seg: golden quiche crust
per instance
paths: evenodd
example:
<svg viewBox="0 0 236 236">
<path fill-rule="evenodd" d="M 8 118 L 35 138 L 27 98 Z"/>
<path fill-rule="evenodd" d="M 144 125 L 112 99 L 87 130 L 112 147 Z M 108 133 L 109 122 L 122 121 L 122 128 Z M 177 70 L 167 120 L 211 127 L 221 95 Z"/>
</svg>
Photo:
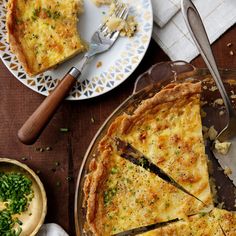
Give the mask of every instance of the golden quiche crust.
<svg viewBox="0 0 236 236">
<path fill-rule="evenodd" d="M 57 0 L 26 0 L 9 0 L 8 2 L 6 26 L 8 35 L 8 39 L 11 49 L 23 67 L 27 74 L 34 76 L 56 66 L 58 64 L 85 50 L 85 45 L 81 40 L 77 31 L 78 13 L 82 11 L 82 2 L 75 0 L 55 1 Z"/>
</svg>

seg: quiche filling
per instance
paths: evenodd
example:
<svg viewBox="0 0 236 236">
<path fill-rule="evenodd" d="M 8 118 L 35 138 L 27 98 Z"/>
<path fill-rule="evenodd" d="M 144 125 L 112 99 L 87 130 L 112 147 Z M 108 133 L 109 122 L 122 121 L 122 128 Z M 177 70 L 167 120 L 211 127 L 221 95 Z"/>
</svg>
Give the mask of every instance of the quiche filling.
<svg viewBox="0 0 236 236">
<path fill-rule="evenodd" d="M 110 126 L 105 136 L 100 142 L 97 155 L 90 165 L 90 172 L 87 176 L 84 186 L 85 204 L 87 211 L 87 223 L 86 228 L 95 235 L 110 235 L 135 228 L 156 223 L 176 219 L 188 219 L 188 216 L 204 211 L 205 207 L 213 205 L 208 176 L 207 161 L 203 139 L 200 112 L 200 101 L 201 83 L 184 83 L 180 84 L 170 84 L 151 98 L 142 102 L 132 115 L 122 114 Z M 201 202 L 183 192 L 177 188 L 165 182 L 161 178 L 140 166 L 138 166 L 119 156 L 115 141 L 117 137 L 129 143 L 142 153 L 191 193 L 202 201 Z"/>
<path fill-rule="evenodd" d="M 16 55 L 27 73 L 31 76 L 36 75 L 55 66 L 73 56 L 85 50 L 85 46 L 81 40 L 77 31 L 78 15 L 83 9 L 82 2 L 77 0 L 26 0 L 11 0 L 8 2 L 7 23 L 8 38 L 11 49 Z"/>
<path fill-rule="evenodd" d="M 95 235 L 110 235 L 138 227 L 177 218 L 182 218 L 190 214 L 194 214 L 200 211 L 204 206 L 201 202 L 177 189 L 172 185 L 167 183 L 156 175 L 124 159 L 117 154 L 113 145 L 109 140 L 105 140 L 105 145 L 110 147 L 105 147 L 104 151 L 98 161 L 94 161 L 91 168 L 93 171 L 87 178 L 84 191 L 88 192 L 87 207 L 88 207 L 87 218 L 90 229 Z"/>
<path fill-rule="evenodd" d="M 151 100 L 144 101 L 143 106 L 139 107 L 132 116 L 126 116 L 123 122 L 123 131 L 120 135 L 123 139 L 129 143 L 145 155 L 150 158 L 151 161 L 157 165 L 172 177 L 177 182 L 194 195 L 202 200 L 207 202 L 211 193 L 209 188 L 207 164 L 204 143 L 202 135 L 202 129 L 200 111 L 200 97 L 199 93 L 187 95 L 162 102 L 165 95 L 167 100 L 170 95 L 174 96 L 174 92 L 180 89 L 183 91 L 188 88 L 183 84 L 160 92 L 157 96 L 150 99 Z M 197 85 L 191 85 L 192 88 Z M 155 106 L 152 104 L 155 102 Z"/>
</svg>

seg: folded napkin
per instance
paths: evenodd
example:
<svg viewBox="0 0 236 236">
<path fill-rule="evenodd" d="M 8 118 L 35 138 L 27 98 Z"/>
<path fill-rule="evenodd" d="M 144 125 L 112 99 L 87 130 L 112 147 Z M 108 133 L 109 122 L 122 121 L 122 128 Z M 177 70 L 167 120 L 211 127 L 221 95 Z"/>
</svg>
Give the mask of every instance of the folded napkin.
<svg viewBox="0 0 236 236">
<path fill-rule="evenodd" d="M 60 226 L 54 223 L 49 223 L 51 224 L 44 224 L 40 229 L 36 236 L 69 236 Z"/>
<path fill-rule="evenodd" d="M 180 0 L 152 0 L 153 12 L 154 21 L 159 27 L 163 27 L 178 11 L 180 7 L 179 4 Z"/>
<path fill-rule="evenodd" d="M 155 23 L 154 22 L 153 37 L 154 39 L 172 60 L 184 60 L 188 62 L 190 61 L 199 54 L 197 48 L 192 40 L 184 21 L 182 14 L 180 10 L 180 0 L 153 0 L 154 19 Z M 213 42 L 221 35 L 230 27 L 236 23 L 236 0 L 193 0 L 202 18 L 209 37 L 211 43 Z M 177 13 L 175 10 L 176 5 L 178 8 Z M 167 7 L 172 4 L 171 8 Z M 164 13 L 166 10 L 166 16 Z"/>
</svg>

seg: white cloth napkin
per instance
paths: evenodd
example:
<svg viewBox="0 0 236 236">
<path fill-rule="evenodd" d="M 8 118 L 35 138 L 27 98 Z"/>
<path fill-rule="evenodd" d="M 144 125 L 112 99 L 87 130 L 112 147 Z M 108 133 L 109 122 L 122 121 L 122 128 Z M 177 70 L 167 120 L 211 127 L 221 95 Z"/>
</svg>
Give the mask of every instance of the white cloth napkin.
<svg viewBox="0 0 236 236">
<path fill-rule="evenodd" d="M 44 224 L 40 229 L 36 236 L 69 236 L 60 226 L 54 223 L 49 223 L 51 224 Z"/>
<path fill-rule="evenodd" d="M 152 0 L 153 12 L 154 21 L 159 27 L 163 27 L 177 12 L 179 9 L 179 4 L 180 0 Z"/>
<path fill-rule="evenodd" d="M 185 24 L 182 14 L 180 10 L 180 0 L 153 0 L 154 19 L 155 23 L 154 22 L 153 37 L 154 39 L 172 60 L 184 60 L 188 62 L 190 61 L 199 54 L 197 49 L 193 42 Z M 230 27 L 236 23 L 236 0 L 193 0 L 202 18 L 209 37 L 211 43 L 213 42 L 221 35 Z M 171 15 L 167 10 L 166 17 L 164 13 L 167 8 L 168 4 L 174 5 L 179 7 L 176 14 L 174 7 L 171 8 Z M 164 25 L 159 22 L 168 22 Z M 177 1 L 179 3 L 176 5 Z"/>
</svg>

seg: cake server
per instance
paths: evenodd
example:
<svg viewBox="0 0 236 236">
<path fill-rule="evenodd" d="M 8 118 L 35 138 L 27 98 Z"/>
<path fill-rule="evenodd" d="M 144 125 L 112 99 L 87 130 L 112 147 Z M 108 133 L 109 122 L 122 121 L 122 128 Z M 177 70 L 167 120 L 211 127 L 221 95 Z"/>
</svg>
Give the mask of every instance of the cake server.
<svg viewBox="0 0 236 236">
<path fill-rule="evenodd" d="M 121 32 L 117 30 L 112 32 L 108 29 L 107 24 L 108 19 L 105 23 L 100 25 L 99 27 L 92 36 L 91 39 L 88 52 L 84 56 L 80 62 L 78 68 L 72 67 L 69 71 L 60 82 L 58 85 L 26 121 L 23 125 L 18 132 L 18 137 L 21 142 L 25 144 L 32 144 L 35 142 L 51 119 L 77 80 L 79 78 L 84 67 L 88 62 L 90 58 L 94 57 L 96 55 L 104 52 L 110 49 L 117 39 L 120 33 Z M 109 17 L 116 17 L 125 20 L 128 15 L 128 6 L 116 0 L 114 13 Z"/>
<path fill-rule="evenodd" d="M 218 139 L 221 143 L 226 141 L 232 143 L 227 154 L 220 154 L 215 148 L 215 143 L 213 143 L 213 151 L 214 155 L 225 172 L 232 181 L 236 187 L 236 113 L 228 96 L 224 86 L 213 55 L 208 37 L 202 21 L 200 16 L 196 8 L 190 0 L 182 0 L 181 5 L 182 11 L 186 24 L 191 35 L 196 45 L 208 68 L 216 84 L 224 102 L 226 109 L 228 118 L 228 122 L 225 128 L 220 132 L 216 138 L 217 141 Z"/>
</svg>

